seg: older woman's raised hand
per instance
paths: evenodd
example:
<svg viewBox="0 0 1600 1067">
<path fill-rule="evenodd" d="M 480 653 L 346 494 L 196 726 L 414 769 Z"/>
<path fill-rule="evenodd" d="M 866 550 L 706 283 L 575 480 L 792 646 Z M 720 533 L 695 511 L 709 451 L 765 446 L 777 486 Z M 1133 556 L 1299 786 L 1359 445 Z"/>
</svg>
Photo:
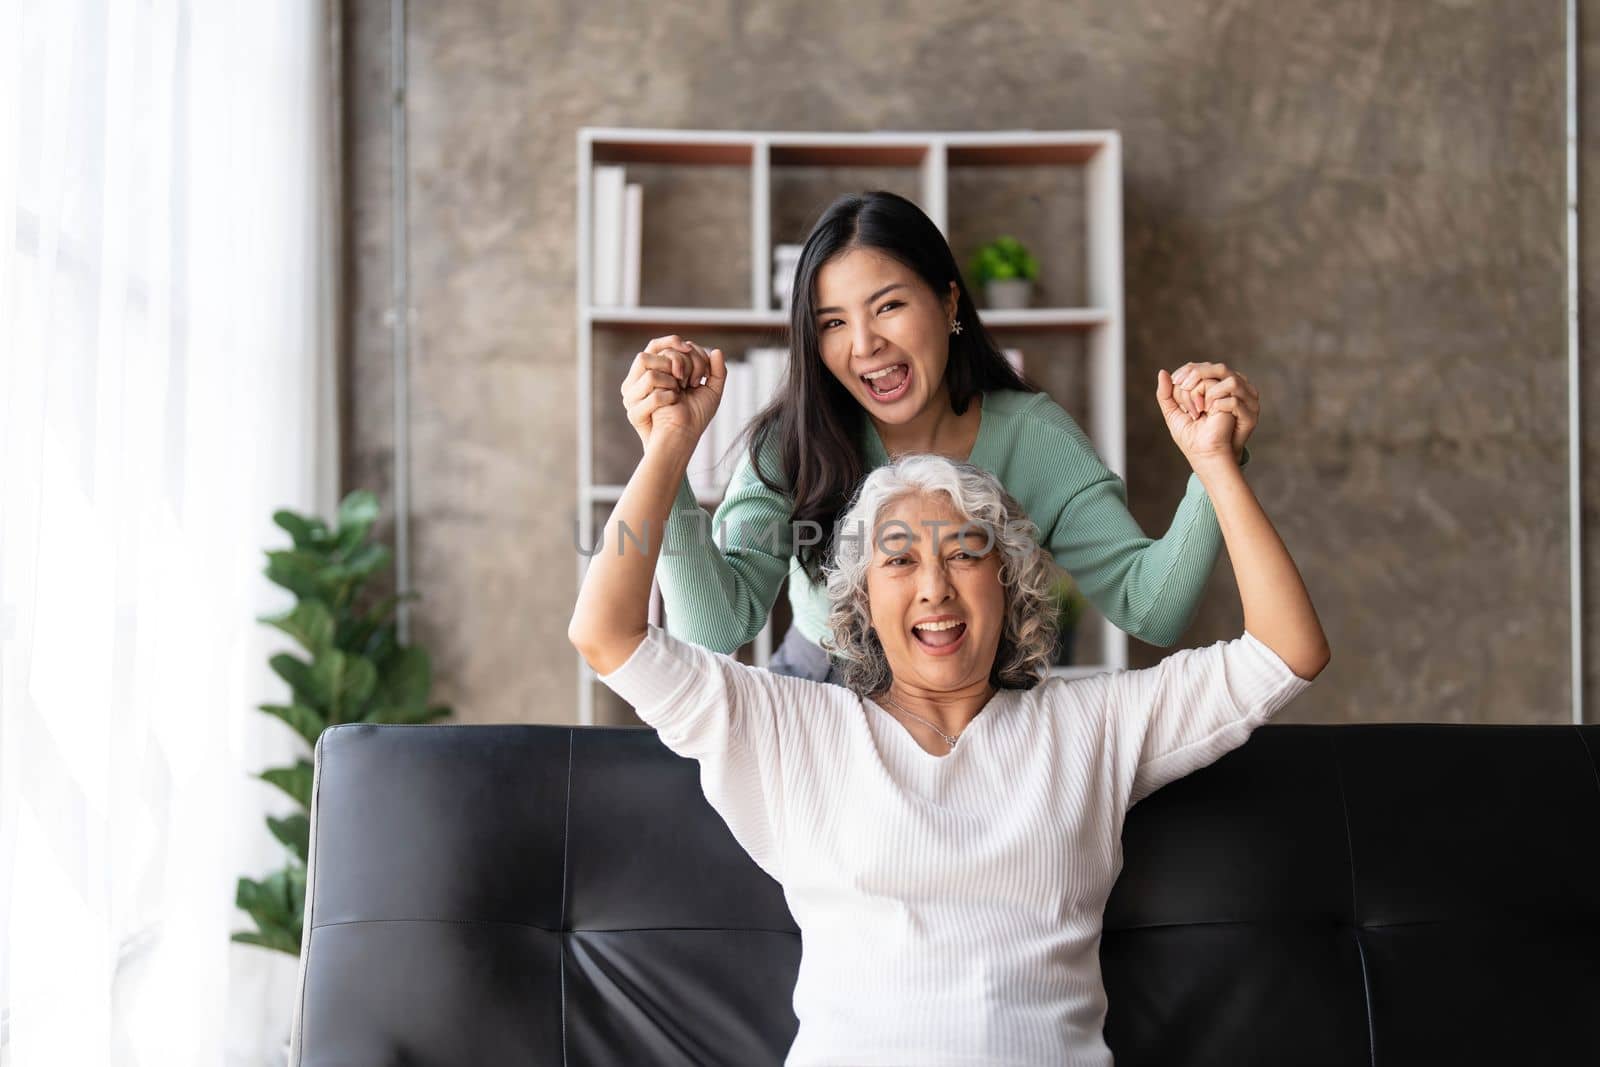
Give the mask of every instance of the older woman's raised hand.
<svg viewBox="0 0 1600 1067">
<path fill-rule="evenodd" d="M 1213 395 L 1202 400 L 1192 402 L 1193 406 L 1187 410 L 1180 399 L 1172 377 L 1165 369 L 1158 371 L 1157 400 L 1173 440 L 1191 463 L 1223 456 L 1232 456 L 1236 462 L 1241 458 L 1243 443 L 1240 433 L 1242 398 L 1234 393 L 1221 396 Z"/>
<path fill-rule="evenodd" d="M 726 367 L 721 349 L 706 349 L 677 335 L 652 339 L 636 357 L 619 389 L 631 424 L 647 448 L 655 431 L 661 429 L 684 436 L 689 442 L 697 441 L 708 425 L 718 406 L 726 379 Z"/>
<path fill-rule="evenodd" d="M 1234 409 L 1235 420 L 1233 443 L 1236 458 L 1242 458 L 1243 449 L 1259 420 L 1260 408 L 1259 393 L 1242 372 L 1236 370 L 1221 362 L 1191 362 L 1183 365 L 1172 372 L 1175 399 L 1183 412 L 1197 418 L 1210 408 L 1213 403 L 1229 396 L 1236 397 L 1238 402 Z"/>
</svg>

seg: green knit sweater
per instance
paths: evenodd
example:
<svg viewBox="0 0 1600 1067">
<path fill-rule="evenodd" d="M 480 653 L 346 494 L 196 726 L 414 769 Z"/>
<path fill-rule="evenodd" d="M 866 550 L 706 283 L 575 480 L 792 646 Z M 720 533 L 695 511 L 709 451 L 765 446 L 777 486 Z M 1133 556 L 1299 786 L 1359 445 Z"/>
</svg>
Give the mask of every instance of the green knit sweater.
<svg viewBox="0 0 1600 1067">
<path fill-rule="evenodd" d="M 1223 542 L 1215 513 L 1197 476 L 1192 475 L 1167 534 L 1157 540 L 1147 537 L 1127 510 L 1125 483 L 1103 464 L 1083 430 L 1048 394 L 1005 390 L 983 395 L 979 431 L 968 461 L 993 473 L 1026 510 L 1058 563 L 1111 622 L 1138 639 L 1160 646 L 1174 645 L 1191 620 Z M 829 611 L 825 584 L 813 584 L 793 557 L 792 498 L 767 488 L 754 473 L 747 450 L 736 465 L 724 498 L 709 522 L 685 477 L 675 501 L 658 570 L 669 633 L 717 652 L 730 653 L 754 637 L 765 624 L 786 574 L 795 624 L 806 638 L 817 643 L 826 631 Z M 890 462 L 874 424 L 864 417 L 861 443 L 868 471 Z M 777 469 L 771 444 L 762 461 L 768 471 Z"/>
</svg>

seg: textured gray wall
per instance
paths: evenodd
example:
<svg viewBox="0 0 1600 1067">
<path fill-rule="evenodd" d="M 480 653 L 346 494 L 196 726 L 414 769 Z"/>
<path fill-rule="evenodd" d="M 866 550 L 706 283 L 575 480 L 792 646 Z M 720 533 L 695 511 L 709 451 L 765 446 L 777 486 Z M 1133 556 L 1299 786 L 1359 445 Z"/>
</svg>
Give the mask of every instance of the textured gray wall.
<svg viewBox="0 0 1600 1067">
<path fill-rule="evenodd" d="M 1271 0 L 1029 2 L 989 11 L 967 3 L 642 5 L 460 0 L 410 5 L 411 258 L 416 314 L 411 382 L 416 635 L 436 656 L 437 691 L 467 721 L 570 721 L 575 682 L 565 627 L 575 590 L 571 532 L 575 503 L 575 130 L 582 125 L 854 130 L 1117 128 L 1123 132 L 1131 491 L 1134 513 L 1152 534 L 1164 530 L 1188 471 L 1154 412 L 1154 372 L 1193 359 L 1224 359 L 1248 373 L 1264 395 L 1251 480 L 1303 569 L 1336 651 L 1331 667 L 1285 720 L 1563 721 L 1568 713 L 1563 27 L 1560 3 Z M 388 3 L 347 0 L 351 363 L 346 485 L 374 487 L 393 505 L 388 333 Z M 710 173 L 689 179 L 650 175 L 647 242 L 667 242 L 673 269 L 650 268 L 646 291 L 700 302 L 746 300 L 747 246 L 727 237 L 729 202 L 742 228 L 738 179 Z M 1184 645 L 1236 635 L 1242 620 L 1225 560 Z M 952 239 L 963 264 L 997 195 L 977 182 L 951 190 Z M 649 335 L 613 330 L 596 335 L 597 361 L 613 376 Z M 1600 527 L 1600 456 L 1587 440 L 1589 544 Z M 612 377 L 597 381 L 602 426 L 623 427 Z M 1600 692 L 1600 648 L 1590 639 L 1590 692 Z M 630 430 L 600 468 L 630 462 Z M 1588 34 L 1585 69 L 1600 71 L 1600 36 Z M 1160 651 L 1135 644 L 1135 666 L 1154 663 Z"/>
</svg>

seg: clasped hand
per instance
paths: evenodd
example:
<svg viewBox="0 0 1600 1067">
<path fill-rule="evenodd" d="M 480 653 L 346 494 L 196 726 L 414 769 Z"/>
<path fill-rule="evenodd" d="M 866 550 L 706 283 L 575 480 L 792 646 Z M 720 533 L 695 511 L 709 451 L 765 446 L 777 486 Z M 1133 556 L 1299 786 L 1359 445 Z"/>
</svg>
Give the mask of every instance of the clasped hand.
<svg viewBox="0 0 1600 1067">
<path fill-rule="evenodd" d="M 679 436 L 691 444 L 703 434 L 720 402 L 726 380 L 726 366 L 722 350 L 715 348 L 708 350 L 675 334 L 651 340 L 636 356 L 620 388 L 629 421 L 646 447 L 657 430 Z"/>
<path fill-rule="evenodd" d="M 1173 439 L 1190 462 L 1221 454 L 1231 454 L 1236 462 L 1242 457 L 1244 447 L 1259 420 L 1260 408 L 1259 393 L 1242 372 L 1229 368 L 1225 363 L 1187 363 L 1171 374 L 1164 370 L 1158 371 L 1156 398 Z"/>
</svg>

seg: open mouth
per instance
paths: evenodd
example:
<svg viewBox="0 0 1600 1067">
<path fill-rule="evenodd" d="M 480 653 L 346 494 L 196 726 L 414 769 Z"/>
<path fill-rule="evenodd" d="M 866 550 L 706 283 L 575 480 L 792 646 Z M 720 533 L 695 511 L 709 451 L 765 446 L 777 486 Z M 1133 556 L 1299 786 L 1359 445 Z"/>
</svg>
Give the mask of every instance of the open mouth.
<svg viewBox="0 0 1600 1067">
<path fill-rule="evenodd" d="M 886 402 L 896 400 L 906 392 L 912 377 L 910 365 L 906 363 L 899 363 L 868 375 L 859 376 L 866 386 L 870 395 L 877 400 Z"/>
<path fill-rule="evenodd" d="M 913 637 L 926 652 L 933 655 L 945 655 L 954 651 L 964 639 L 967 629 L 967 623 L 952 620 L 917 625 L 912 628 Z"/>
</svg>

